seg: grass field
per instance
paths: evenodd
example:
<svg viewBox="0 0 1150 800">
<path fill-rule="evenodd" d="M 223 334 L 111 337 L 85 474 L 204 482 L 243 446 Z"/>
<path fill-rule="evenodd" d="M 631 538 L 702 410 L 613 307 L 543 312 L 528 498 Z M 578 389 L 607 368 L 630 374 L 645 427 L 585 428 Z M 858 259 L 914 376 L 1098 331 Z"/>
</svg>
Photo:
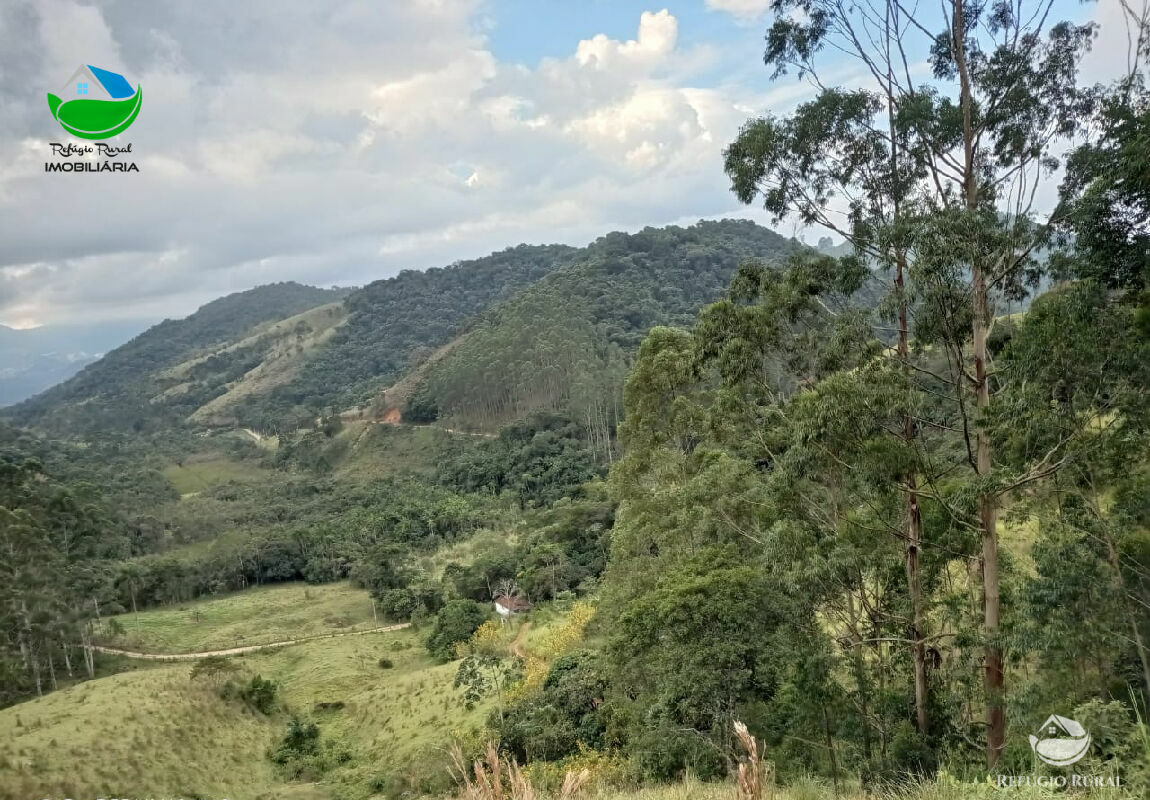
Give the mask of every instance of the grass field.
<svg viewBox="0 0 1150 800">
<path fill-rule="evenodd" d="M 342 582 L 320 585 L 289 583 L 258 587 L 229 595 L 113 617 L 123 630 L 121 635 L 111 635 L 108 620 L 99 630 L 98 640 L 101 644 L 152 653 L 187 653 L 280 641 L 317 635 L 376 627 L 368 592 Z"/>
<path fill-rule="evenodd" d="M 248 481 L 257 476 L 262 470 L 251 464 L 235 462 L 221 455 L 197 460 L 190 459 L 181 464 L 172 464 L 163 469 L 162 473 L 181 495 L 186 495 L 200 492 L 227 481 Z"/>
<path fill-rule="evenodd" d="M 357 800 L 451 795 L 446 748 L 453 739 L 474 746 L 482 740 L 481 727 L 491 709 L 491 700 L 468 712 L 452 686 L 457 664 L 433 664 L 421 642 L 425 632 L 411 630 L 322 640 L 234 658 L 244 677 L 259 674 L 278 683 L 280 708 L 265 717 L 236 700 L 223 700 L 211 684 L 190 680 L 191 664 L 133 662 L 134 670 L 83 683 L 0 711 L 0 799 L 131 797 L 201 797 L 240 800 Z M 287 782 L 267 757 L 293 715 L 318 723 L 322 740 L 350 754 L 348 761 L 304 782 Z M 690 780 L 682 784 L 622 791 L 605 787 L 588 789 L 584 800 L 729 800 L 736 795 L 730 783 L 702 784 Z M 946 779 L 879 795 L 907 800 L 994 800 L 1003 794 L 990 784 L 962 784 Z M 804 781 L 763 795 L 770 800 L 863 800 L 858 788 L 845 786 L 838 795 L 826 781 Z M 531 648 L 566 618 L 562 609 L 540 608 L 527 638 Z M 1057 793 L 1035 787 L 1010 791 L 1015 800 L 1047 800 Z M 304 588 L 287 586 L 249 593 L 266 609 L 266 594 L 288 596 Z M 1102 790 L 1076 796 L 1116 800 L 1133 795 Z M 343 704 L 337 709 L 319 710 L 316 703 Z M 391 668 L 380 667 L 380 658 L 390 659 Z"/>
<path fill-rule="evenodd" d="M 260 674 L 279 683 L 283 709 L 266 718 L 237 702 L 221 700 L 211 686 L 189 680 L 190 664 L 152 666 L 88 682 L 0 711 L 0 800 L 52 797 L 140 797 L 289 798 L 369 797 L 377 786 L 446 789 L 444 750 L 451 737 L 474 737 L 488 710 L 484 706 L 467 713 L 451 686 L 457 665 L 433 665 L 416 632 L 402 632 L 324 640 L 235 658 L 247 674 Z M 322 740 L 335 742 L 352 754 L 351 761 L 326 774 L 321 785 L 285 784 L 265 754 L 278 740 L 292 712 L 319 723 Z M 316 702 L 343 702 L 342 710 L 314 711 Z M 379 668 L 381 657 L 392 659 L 392 669 Z"/>
<path fill-rule="evenodd" d="M 355 480 L 370 479 L 407 473 L 430 474 L 434 472 L 444 452 L 449 452 L 474 444 L 437 429 L 371 423 L 364 421 L 349 421 L 336 437 L 338 443 L 344 446 L 344 456 L 336 472 L 339 477 Z"/>
</svg>

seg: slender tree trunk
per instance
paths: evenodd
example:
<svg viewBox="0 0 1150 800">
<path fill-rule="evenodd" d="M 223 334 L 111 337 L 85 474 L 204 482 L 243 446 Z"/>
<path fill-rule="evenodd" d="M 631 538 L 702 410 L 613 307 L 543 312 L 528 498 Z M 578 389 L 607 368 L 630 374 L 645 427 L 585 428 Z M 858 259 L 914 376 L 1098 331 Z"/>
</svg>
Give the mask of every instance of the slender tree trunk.
<svg viewBox="0 0 1150 800">
<path fill-rule="evenodd" d="M 998 499 L 992 492 L 978 497 L 978 510 L 982 539 L 982 551 L 985 647 L 984 677 L 987 706 L 987 763 L 991 768 L 997 763 L 1005 743 L 1004 684 L 1003 652 L 998 637 L 1000 618 L 1000 589 L 997 529 Z M 974 300 L 973 346 L 975 373 L 976 406 L 981 414 L 989 404 L 990 396 L 986 367 L 987 356 L 988 296 L 984 272 L 976 260 L 973 270 Z M 976 427 L 975 447 L 977 472 L 981 476 L 987 476 L 992 468 L 992 452 L 988 434 L 979 420 Z"/>
<path fill-rule="evenodd" d="M 863 757 L 866 764 L 870 767 L 872 760 L 872 735 L 869 717 L 869 694 L 863 652 L 862 637 L 858 629 L 859 622 L 854 597 L 853 590 L 848 590 L 847 594 L 848 610 L 851 628 L 851 636 L 854 653 L 852 661 L 858 688 Z"/>
<path fill-rule="evenodd" d="M 62 635 L 61 642 L 66 669 L 69 678 L 75 677 L 74 675 L 71 663 L 70 650 L 70 645 Z"/>
<path fill-rule="evenodd" d="M 1137 615 L 1131 615 L 1130 622 L 1134 639 L 1141 663 L 1146 694 L 1146 703 L 1150 705 L 1150 660 L 1148 660 L 1147 651 L 1139 628 Z"/>
<path fill-rule="evenodd" d="M 17 632 L 17 639 L 21 655 L 23 666 L 25 670 L 31 670 L 31 657 L 28 643 L 22 627 Z"/>
<path fill-rule="evenodd" d="M 89 679 L 94 678 L 94 652 L 91 645 L 90 638 L 90 634 L 86 626 L 81 629 L 82 646 L 86 671 Z"/>
<path fill-rule="evenodd" d="M 1107 549 L 1109 562 L 1114 574 L 1115 589 L 1123 600 L 1122 605 L 1127 611 L 1130 621 L 1133 639 L 1140 661 L 1146 694 L 1146 702 L 1150 704 L 1150 663 L 1138 623 L 1140 614 L 1131 608 L 1127 600 L 1128 594 L 1121 568 L 1118 551 L 1108 529 L 1104 524 L 1103 528 Z"/>
<path fill-rule="evenodd" d="M 837 761 L 830 724 L 829 715 L 826 706 L 823 704 L 822 709 L 825 736 L 828 750 L 835 796 L 838 797 L 840 793 L 839 776 Z"/>
<path fill-rule="evenodd" d="M 912 635 L 916 720 L 920 734 L 926 736 L 929 732 L 929 697 L 926 671 L 924 601 L 921 585 L 920 554 L 922 543 L 922 522 L 917 489 L 917 474 L 911 469 L 904 478 L 908 490 L 906 519 L 905 560 L 909 595 L 912 607 Z M 896 251 L 896 290 L 899 296 L 899 326 L 897 352 L 905 374 L 909 369 L 908 314 L 904 290 L 906 262 L 905 252 L 901 248 Z M 909 415 L 903 418 L 903 436 L 908 447 L 912 447 L 917 434 L 915 422 Z"/>
<path fill-rule="evenodd" d="M 51 649 L 49 648 L 47 654 L 47 656 L 50 680 L 53 691 L 57 690 L 58 686 L 54 666 L 54 661 Z"/>
<path fill-rule="evenodd" d="M 905 527 L 905 565 L 912 610 L 912 643 L 916 721 L 920 734 L 925 737 L 929 732 L 929 702 L 925 655 L 925 615 L 920 573 L 920 555 L 923 533 L 917 488 L 917 473 L 912 469 L 903 477 L 907 488 Z M 901 215 L 903 194 L 907 189 L 901 177 L 899 167 L 899 135 L 896 123 L 896 98 L 890 42 L 898 27 L 899 8 L 896 3 L 888 2 L 885 7 L 887 44 L 886 61 L 886 94 L 890 143 L 890 163 L 893 223 L 901 238 Z M 898 330 L 897 353 L 904 376 L 909 379 L 909 329 L 906 293 L 907 261 L 905 244 L 901 239 L 894 242 L 895 272 L 895 290 L 898 302 Z M 906 414 L 903 419 L 903 438 L 908 448 L 913 448 L 917 433 L 916 421 Z"/>
<path fill-rule="evenodd" d="M 21 604 L 23 635 L 26 645 L 22 644 L 22 651 L 25 655 L 25 665 L 31 667 L 38 696 L 42 696 L 42 685 L 41 668 L 37 649 L 33 635 L 27 604 L 22 599 Z"/>
<path fill-rule="evenodd" d="M 1005 743 L 1004 679 L 1003 652 L 998 638 L 1000 619 L 1000 582 L 998 568 L 997 514 L 998 497 L 990 491 L 978 497 L 977 504 L 982 540 L 983 601 L 985 646 L 984 667 L 984 682 L 986 698 L 987 748 L 987 765 L 992 768 L 997 764 Z M 981 418 L 990 401 L 990 389 L 987 372 L 987 337 L 991 311 L 984 263 L 975 246 L 970 250 L 973 324 L 972 329 L 972 351 L 976 408 L 979 415 L 975 422 L 975 467 L 980 476 L 987 476 L 992 468 L 992 453 L 990 440 Z M 953 0 L 952 41 L 960 84 L 960 99 L 963 121 L 964 169 L 964 196 L 967 212 L 977 211 L 978 191 L 975 157 L 975 134 L 973 122 L 973 91 L 965 50 L 964 0 Z"/>
</svg>

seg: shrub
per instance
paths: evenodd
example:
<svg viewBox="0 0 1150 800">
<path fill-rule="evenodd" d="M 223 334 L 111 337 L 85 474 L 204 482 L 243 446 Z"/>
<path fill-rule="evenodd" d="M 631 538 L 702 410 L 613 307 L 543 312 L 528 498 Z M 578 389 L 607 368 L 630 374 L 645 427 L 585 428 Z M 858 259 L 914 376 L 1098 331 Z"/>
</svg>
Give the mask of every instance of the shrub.
<svg viewBox="0 0 1150 800">
<path fill-rule="evenodd" d="M 407 620 L 420 602 L 408 587 L 384 590 L 379 596 L 378 602 L 380 611 L 387 618 L 397 620 Z"/>
<path fill-rule="evenodd" d="M 721 752 L 702 737 L 694 736 L 677 729 L 666 727 L 646 729 L 634 743 L 634 755 L 637 766 L 645 778 L 660 782 L 668 782 L 680 780 L 688 773 L 704 781 L 714 780 L 723 776 L 728 769 Z"/>
<path fill-rule="evenodd" d="M 393 661 L 389 658 L 385 657 L 381 657 L 378 662 L 379 667 L 383 669 L 390 669 L 394 667 Z"/>
<path fill-rule="evenodd" d="M 287 729 L 278 747 L 268 753 L 269 759 L 280 766 L 285 776 L 292 780 L 317 780 L 332 767 L 347 763 L 351 760 L 351 754 L 345 749 L 333 743 L 321 742 L 319 727 L 314 723 L 301 720 L 297 717 L 293 717 L 288 724 Z"/>
<path fill-rule="evenodd" d="M 427 649 L 433 657 L 444 662 L 454 659 L 456 655 L 456 644 L 467 641 L 485 620 L 487 616 L 487 609 L 482 605 L 474 601 L 461 599 L 448 602 L 436 615 L 434 627 L 426 642 Z"/>
<path fill-rule="evenodd" d="M 276 709 L 278 688 L 276 683 L 257 675 L 249 680 L 246 684 L 230 680 L 219 688 L 219 694 L 224 700 L 239 699 L 254 710 L 266 715 L 270 714 Z"/>
<path fill-rule="evenodd" d="M 264 714 L 269 714 L 275 709 L 278 687 L 275 682 L 263 679 L 262 676 L 256 675 L 241 691 L 240 697 L 249 705 Z"/>
<path fill-rule="evenodd" d="M 196 662 L 191 671 L 189 676 L 191 680 L 204 679 L 214 683 L 224 677 L 235 674 L 240 668 L 231 660 L 222 656 L 208 656 Z"/>
<path fill-rule="evenodd" d="M 499 732 L 502 747 L 518 758 L 556 760 L 586 749 L 603 747 L 606 724 L 600 709 L 607 687 L 607 678 L 594 652 L 578 651 L 558 657 L 544 674 L 535 678 L 539 685 L 535 691 L 520 696 L 501 717 L 493 717 L 490 724 Z"/>
</svg>

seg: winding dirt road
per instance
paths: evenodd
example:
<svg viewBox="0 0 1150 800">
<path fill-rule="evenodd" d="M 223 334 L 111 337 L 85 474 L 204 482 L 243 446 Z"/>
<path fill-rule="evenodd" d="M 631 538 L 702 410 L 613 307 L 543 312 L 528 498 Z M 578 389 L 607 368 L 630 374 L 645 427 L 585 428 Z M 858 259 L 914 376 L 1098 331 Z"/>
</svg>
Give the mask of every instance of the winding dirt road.
<svg viewBox="0 0 1150 800">
<path fill-rule="evenodd" d="M 513 641 L 510 643 L 509 650 L 512 656 L 519 658 L 526 658 L 527 656 L 525 645 L 527 634 L 531 626 L 531 622 L 523 622 L 518 631 Z"/>
<path fill-rule="evenodd" d="M 92 645 L 92 650 L 102 653 L 144 660 L 171 661 L 195 660 L 211 656 L 228 656 L 294 645 L 324 639 L 389 632 L 404 629 L 410 626 L 410 622 L 358 631 L 350 631 L 322 634 L 262 644 L 249 645 L 232 648 L 189 653 L 169 654 L 154 654 L 137 652 L 95 645 Z"/>
</svg>

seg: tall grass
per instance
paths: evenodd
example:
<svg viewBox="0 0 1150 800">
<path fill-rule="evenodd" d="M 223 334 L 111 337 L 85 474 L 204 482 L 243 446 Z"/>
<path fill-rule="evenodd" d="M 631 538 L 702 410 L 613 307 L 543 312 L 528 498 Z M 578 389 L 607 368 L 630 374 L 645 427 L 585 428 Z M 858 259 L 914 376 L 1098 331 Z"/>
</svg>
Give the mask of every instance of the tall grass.
<svg viewBox="0 0 1150 800">
<path fill-rule="evenodd" d="M 514 759 L 507 760 L 501 756 L 494 742 L 487 742 L 484 758 L 474 759 L 469 768 L 457 742 L 451 749 L 452 765 L 447 769 L 459 784 L 461 789 L 460 800 L 538 800 L 540 795 Z M 590 778 L 589 770 L 584 769 L 579 772 L 569 771 L 557 796 L 559 800 L 570 800 L 580 794 Z"/>
</svg>

